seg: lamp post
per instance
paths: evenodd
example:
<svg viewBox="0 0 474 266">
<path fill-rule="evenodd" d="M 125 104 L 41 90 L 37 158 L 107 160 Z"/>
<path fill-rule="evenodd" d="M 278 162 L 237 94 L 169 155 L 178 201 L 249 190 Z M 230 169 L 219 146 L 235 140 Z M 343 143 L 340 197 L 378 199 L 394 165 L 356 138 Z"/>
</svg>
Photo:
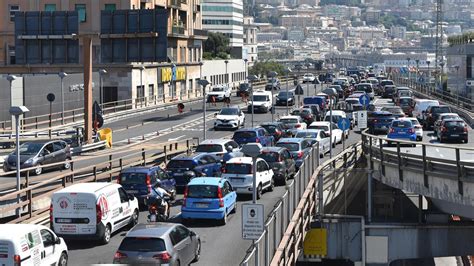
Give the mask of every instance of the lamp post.
<svg viewBox="0 0 474 266">
<path fill-rule="evenodd" d="M 334 97 L 336 97 L 337 93 L 337 91 L 333 88 L 329 88 L 323 91 L 327 94 L 328 94 L 330 100 L 329 104 L 330 110 L 330 139 L 331 137 L 330 144 L 330 158 L 332 158 L 332 154 L 333 142 L 332 144 L 333 138 L 332 131 L 333 115 L 333 111 L 332 113 L 333 107 Z M 343 139 L 344 137 L 344 131 L 343 133 Z"/>
<path fill-rule="evenodd" d="M 103 76 L 107 74 L 107 71 L 104 69 L 100 69 L 99 71 L 100 81 L 99 79 L 100 83 L 100 104 L 103 105 Z"/>
<path fill-rule="evenodd" d="M 255 75 L 251 75 L 246 78 L 249 80 L 251 89 L 251 97 L 250 95 L 251 103 L 251 125 L 252 129 L 254 126 L 254 114 L 253 97 L 253 91 L 254 93 L 253 85 L 254 81 L 257 81 L 258 79 L 259 78 Z"/>
<path fill-rule="evenodd" d="M 309 82 L 306 82 L 307 85 L 306 96 L 309 96 Z M 309 62 L 305 64 L 307 68 L 308 70 L 309 68 L 309 67 L 311 64 Z"/>
<path fill-rule="evenodd" d="M 12 74 L 8 75 L 7 76 L 6 78 L 9 83 L 9 92 L 11 96 L 12 93 L 12 85 L 13 81 L 17 79 L 18 78 L 14 75 L 10 75 Z M 10 106 L 12 106 L 12 102 L 10 102 Z M 12 123 L 11 127 L 13 128 L 13 122 Z M 13 119 L 11 120 L 13 121 Z"/>
<path fill-rule="evenodd" d="M 292 72 L 290 68 L 288 67 L 284 69 L 284 71 L 286 75 L 286 98 L 287 96 L 286 103 L 286 112 L 288 116 L 289 114 L 289 108 L 288 104 L 289 100 L 289 86 L 288 82 L 289 74 L 290 73 Z M 294 103 L 294 100 L 293 101 Z"/>
<path fill-rule="evenodd" d="M 431 79 L 430 64 L 431 62 L 427 60 L 426 62 L 428 69 L 428 88 L 427 93 L 429 94 L 431 91 Z"/>
<path fill-rule="evenodd" d="M 25 106 L 12 106 L 9 110 L 10 114 L 15 117 L 15 123 L 16 131 L 15 129 L 16 145 L 16 190 L 19 191 L 20 189 L 20 182 L 21 184 L 20 175 L 20 167 L 21 169 L 20 160 L 20 143 L 19 139 L 20 121 L 19 117 L 29 111 Z M 16 214 L 19 218 L 20 214 L 20 208 L 19 206 L 16 210 Z M 20 202 L 20 196 L 18 193 L 17 198 L 17 204 L 21 203 Z"/>
<path fill-rule="evenodd" d="M 68 76 L 69 75 L 65 72 L 61 72 L 57 74 L 60 77 L 61 81 L 61 112 L 62 124 L 64 124 L 64 112 L 65 108 L 64 97 L 64 93 L 63 82 L 64 78 Z"/>
<path fill-rule="evenodd" d="M 266 75 L 272 78 L 272 85 L 271 92 L 272 96 L 271 103 L 272 101 L 271 112 L 271 122 L 275 121 L 274 120 L 274 89 L 273 84 L 275 81 L 275 77 L 279 74 L 273 70 Z"/>
<path fill-rule="evenodd" d="M 245 75 L 246 78 L 248 75 L 248 60 L 246 57 L 244 60 Z"/>
<path fill-rule="evenodd" d="M 440 62 L 441 70 L 439 77 L 439 83 L 440 81 L 439 85 L 440 83 L 439 88 L 442 92 L 444 88 L 443 89 L 443 84 L 442 75 L 443 77 L 445 63 L 444 62 Z"/>
<path fill-rule="evenodd" d="M 456 71 L 456 89 L 457 103 L 458 107 L 459 105 L 459 92 L 460 94 L 459 87 L 459 78 L 460 80 L 459 74 L 459 70 L 460 66 L 459 65 L 455 65 L 454 67 Z"/>
<path fill-rule="evenodd" d="M 407 63 L 408 75 L 408 79 L 409 85 L 411 80 L 410 65 L 410 59 L 409 57 L 405 58 L 407 59 Z"/>
<path fill-rule="evenodd" d="M 206 87 L 211 83 L 205 79 L 199 79 L 198 82 L 202 87 L 203 95 L 203 140 L 206 140 L 207 136 L 206 135 L 206 92 Z"/>
<path fill-rule="evenodd" d="M 197 62 L 199 63 L 200 71 L 199 79 L 202 79 L 202 71 L 203 61 L 202 63 L 201 59 Z M 205 94 L 203 92 L 202 90 L 202 94 Z"/>
<path fill-rule="evenodd" d="M 417 87 L 418 81 L 418 77 L 419 61 L 421 60 L 417 59 L 414 61 L 416 62 L 416 66 L 415 79 L 415 88 Z"/>
<path fill-rule="evenodd" d="M 224 61 L 225 65 L 225 74 L 226 72 L 225 76 L 225 80 L 227 87 L 229 84 L 228 69 L 228 65 L 229 61 L 227 60 Z"/>
</svg>

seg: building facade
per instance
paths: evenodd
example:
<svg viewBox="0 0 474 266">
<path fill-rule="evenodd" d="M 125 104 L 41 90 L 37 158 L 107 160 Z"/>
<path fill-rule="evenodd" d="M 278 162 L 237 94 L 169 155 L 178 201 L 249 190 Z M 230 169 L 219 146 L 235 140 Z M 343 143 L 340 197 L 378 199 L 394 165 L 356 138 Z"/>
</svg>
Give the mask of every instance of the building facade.
<svg viewBox="0 0 474 266">
<path fill-rule="evenodd" d="M 258 60 L 258 44 L 257 37 L 258 27 L 254 22 L 254 18 L 252 17 L 244 17 L 244 35 L 243 42 L 244 40 L 243 53 L 243 59 L 247 59 L 250 66 L 252 66 L 254 62 Z"/>
</svg>

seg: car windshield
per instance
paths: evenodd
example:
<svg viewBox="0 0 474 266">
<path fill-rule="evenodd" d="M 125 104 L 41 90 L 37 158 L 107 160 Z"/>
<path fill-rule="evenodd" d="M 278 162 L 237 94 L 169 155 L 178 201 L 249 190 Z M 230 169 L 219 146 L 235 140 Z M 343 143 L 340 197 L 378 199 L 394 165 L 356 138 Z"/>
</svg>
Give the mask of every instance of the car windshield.
<svg viewBox="0 0 474 266">
<path fill-rule="evenodd" d="M 266 129 L 269 133 L 275 133 L 277 131 L 278 127 L 274 125 L 263 125 L 262 127 Z"/>
<path fill-rule="evenodd" d="M 239 131 L 234 133 L 233 138 L 255 138 L 256 136 L 256 132 L 254 131 Z"/>
<path fill-rule="evenodd" d="M 38 153 L 40 151 L 44 144 L 40 143 L 25 143 L 21 145 L 19 149 L 20 149 L 20 155 L 34 155 Z M 17 152 L 13 153 L 16 154 L 16 153 Z"/>
<path fill-rule="evenodd" d="M 193 162 L 190 160 L 170 160 L 168 164 L 167 165 L 167 169 L 188 168 L 189 169 L 193 168 Z"/>
<path fill-rule="evenodd" d="M 308 127 L 310 128 L 308 129 L 316 129 L 325 131 L 329 131 L 329 127 L 324 125 L 313 125 Z"/>
<path fill-rule="evenodd" d="M 268 101 L 269 101 L 269 99 L 267 95 L 254 95 L 253 97 L 253 101 L 259 102 Z"/>
<path fill-rule="evenodd" d="M 251 174 L 252 172 L 252 165 L 248 164 L 234 163 L 227 163 L 225 166 L 225 173 L 234 174 Z"/>
<path fill-rule="evenodd" d="M 157 252 L 166 251 L 166 248 L 164 240 L 160 238 L 144 237 L 127 237 L 125 238 L 124 238 L 119 247 L 120 252 L 121 251 L 125 251 L 144 252 Z"/>
<path fill-rule="evenodd" d="M 126 172 L 120 174 L 120 183 L 123 184 L 145 184 L 147 175 L 146 173 L 136 173 L 132 172 L 128 173 Z"/>
<path fill-rule="evenodd" d="M 400 99 L 400 105 L 411 105 L 412 101 L 412 99 Z"/>
<path fill-rule="evenodd" d="M 444 120 L 458 118 L 458 116 L 456 115 L 446 115 L 441 118 Z"/>
<path fill-rule="evenodd" d="M 284 119 L 280 119 L 280 122 L 288 124 L 298 123 L 298 119 L 292 118 L 282 118 Z"/>
<path fill-rule="evenodd" d="M 463 127 L 465 126 L 464 122 L 460 121 L 447 121 L 445 124 L 446 127 Z"/>
<path fill-rule="evenodd" d="M 298 115 L 302 112 L 301 111 L 300 109 L 296 109 L 292 111 L 291 114 L 292 115 Z"/>
<path fill-rule="evenodd" d="M 396 120 L 392 122 L 392 127 L 403 128 L 408 128 L 412 127 L 412 123 L 409 121 L 400 121 Z"/>
<path fill-rule="evenodd" d="M 243 83 L 244 84 L 240 84 L 239 87 L 241 90 L 245 90 L 249 88 L 249 84 Z"/>
<path fill-rule="evenodd" d="M 299 145 L 298 143 L 284 142 L 279 142 L 275 145 L 278 147 L 282 147 L 286 148 L 290 151 L 299 151 Z"/>
<path fill-rule="evenodd" d="M 281 91 L 280 93 L 279 91 L 278 97 L 287 97 L 287 94 L 290 98 L 291 97 L 293 96 L 293 92 L 288 92 L 288 93 L 285 91 Z"/>
<path fill-rule="evenodd" d="M 214 185 L 189 185 L 188 188 L 187 197 L 190 198 L 217 198 L 218 193 L 218 187 Z"/>
<path fill-rule="evenodd" d="M 444 107 L 439 107 L 431 109 L 433 110 L 433 113 L 447 113 L 451 112 L 450 108 L 446 106 Z"/>
<path fill-rule="evenodd" d="M 216 87 L 212 88 L 212 91 L 216 92 L 223 91 L 224 91 L 224 88 L 222 87 Z"/>
<path fill-rule="evenodd" d="M 279 154 L 276 152 L 262 152 L 258 157 L 263 159 L 268 163 L 276 162 L 279 161 Z"/>
<path fill-rule="evenodd" d="M 303 109 L 300 114 L 303 115 L 310 115 L 311 113 L 311 111 L 307 109 Z"/>
<path fill-rule="evenodd" d="M 238 115 L 239 113 L 238 109 L 234 108 L 223 108 L 219 113 L 219 115 Z"/>
<path fill-rule="evenodd" d="M 298 132 L 295 137 L 296 138 L 317 138 L 318 132 Z"/>
<path fill-rule="evenodd" d="M 357 85 L 356 90 L 360 91 L 371 92 L 372 90 L 371 86 L 369 85 Z"/>
<path fill-rule="evenodd" d="M 222 152 L 223 150 L 222 145 L 214 144 L 201 144 L 196 148 L 196 152 L 203 152 L 207 153 L 212 152 Z"/>
</svg>

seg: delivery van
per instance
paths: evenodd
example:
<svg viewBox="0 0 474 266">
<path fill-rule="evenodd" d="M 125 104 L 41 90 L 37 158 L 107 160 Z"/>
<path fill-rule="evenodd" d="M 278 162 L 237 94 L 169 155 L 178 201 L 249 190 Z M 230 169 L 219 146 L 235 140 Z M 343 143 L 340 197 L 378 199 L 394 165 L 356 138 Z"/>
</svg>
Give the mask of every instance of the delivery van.
<svg viewBox="0 0 474 266">
<path fill-rule="evenodd" d="M 55 233 L 65 238 L 86 239 L 96 239 L 106 245 L 109 241 L 112 233 L 128 225 L 134 226 L 138 221 L 139 209 L 138 204 L 138 200 L 132 195 L 127 194 L 120 184 L 112 183 L 99 182 L 97 183 L 86 183 L 76 184 L 56 192 L 52 195 L 52 199 L 50 211 L 50 217 L 51 227 Z"/>
<path fill-rule="evenodd" d="M 35 265 L 56 265 L 63 266 L 67 265 L 68 259 L 68 250 L 64 240 L 54 234 L 51 230 L 44 226 L 31 224 L 2 224 L 0 227 L 0 265 L 5 266 L 9 266 L 20 265 L 24 266 Z"/>
</svg>

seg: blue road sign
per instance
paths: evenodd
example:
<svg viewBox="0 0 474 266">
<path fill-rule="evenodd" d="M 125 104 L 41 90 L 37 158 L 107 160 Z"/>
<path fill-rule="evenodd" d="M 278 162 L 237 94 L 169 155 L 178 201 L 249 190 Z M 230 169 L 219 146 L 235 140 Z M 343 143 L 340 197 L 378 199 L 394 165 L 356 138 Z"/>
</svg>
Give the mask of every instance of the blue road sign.
<svg viewBox="0 0 474 266">
<path fill-rule="evenodd" d="M 344 131 L 348 130 L 350 127 L 351 122 L 350 121 L 348 118 L 342 118 L 344 119 L 340 119 L 337 124 L 339 128 L 340 129 Z"/>
<path fill-rule="evenodd" d="M 175 81 L 176 79 L 176 66 L 173 66 L 172 69 L 172 80 Z"/>
<path fill-rule="evenodd" d="M 359 97 L 359 101 L 361 105 L 363 105 L 366 109 L 369 106 L 370 102 L 370 96 L 368 94 L 364 94 Z"/>
</svg>

